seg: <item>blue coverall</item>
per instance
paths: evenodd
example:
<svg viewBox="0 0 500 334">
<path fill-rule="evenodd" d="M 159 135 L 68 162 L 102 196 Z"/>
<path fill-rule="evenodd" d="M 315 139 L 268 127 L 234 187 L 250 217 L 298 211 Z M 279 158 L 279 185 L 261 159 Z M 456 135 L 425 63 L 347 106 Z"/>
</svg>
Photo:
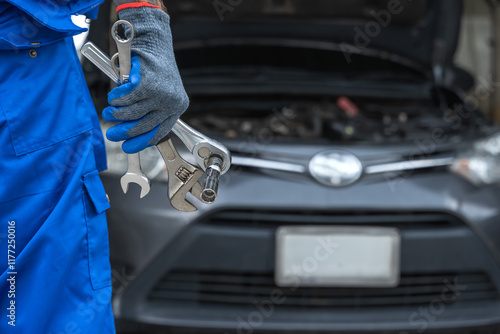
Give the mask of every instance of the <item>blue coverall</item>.
<svg viewBox="0 0 500 334">
<path fill-rule="evenodd" d="M 106 168 L 104 145 L 96 113 L 87 88 L 71 36 L 83 31 L 71 23 L 70 14 L 95 15 L 100 0 L 0 0 L 0 269 L 0 333 L 57 334 L 115 333 L 111 304 L 111 275 L 105 210 L 110 207 L 98 172 Z"/>
</svg>

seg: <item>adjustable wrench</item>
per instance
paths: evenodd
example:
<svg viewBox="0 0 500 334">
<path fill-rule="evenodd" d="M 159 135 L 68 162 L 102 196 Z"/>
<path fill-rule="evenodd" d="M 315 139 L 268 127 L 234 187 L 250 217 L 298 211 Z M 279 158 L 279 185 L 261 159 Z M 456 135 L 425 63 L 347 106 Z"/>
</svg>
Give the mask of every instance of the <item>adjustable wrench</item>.
<svg viewBox="0 0 500 334">
<path fill-rule="evenodd" d="M 115 73 L 119 74 L 119 81 L 122 84 L 128 81 L 131 68 L 131 44 L 134 37 L 134 28 L 130 22 L 123 20 L 119 20 L 113 24 L 111 31 L 112 36 L 116 43 L 118 51 L 111 59 L 111 64 Z M 140 163 L 140 157 L 139 153 L 127 154 L 128 167 L 127 172 L 122 177 L 120 181 L 123 192 L 127 193 L 130 182 L 138 184 L 141 188 L 140 198 L 142 198 L 150 192 L 150 181 L 143 172 Z M 124 34 L 129 36 L 121 37 L 118 30 L 120 26 L 123 28 Z M 117 64 L 117 60 L 120 62 Z"/>
</svg>

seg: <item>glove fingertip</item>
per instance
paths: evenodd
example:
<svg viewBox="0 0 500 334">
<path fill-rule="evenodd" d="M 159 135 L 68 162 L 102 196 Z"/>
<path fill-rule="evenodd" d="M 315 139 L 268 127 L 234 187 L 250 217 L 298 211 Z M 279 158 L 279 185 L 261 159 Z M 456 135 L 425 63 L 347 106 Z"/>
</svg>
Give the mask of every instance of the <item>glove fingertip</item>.
<svg viewBox="0 0 500 334">
<path fill-rule="evenodd" d="M 102 118 L 107 122 L 117 122 L 124 121 L 115 117 L 114 116 L 114 112 L 120 108 L 108 107 L 104 109 L 102 113 Z"/>
<path fill-rule="evenodd" d="M 135 126 L 138 122 L 134 121 L 127 121 L 118 124 L 109 128 L 106 132 L 106 136 L 110 141 L 114 141 L 116 142 L 124 140 L 130 138 L 127 134 L 130 129 Z"/>
<path fill-rule="evenodd" d="M 127 83 L 121 85 L 117 87 L 116 87 L 108 93 L 108 103 L 112 105 L 113 105 L 113 101 L 122 97 L 130 93 L 134 90 L 137 85 L 132 84 L 131 82 L 127 82 Z"/>
<path fill-rule="evenodd" d="M 155 136 L 159 126 L 157 126 L 152 130 L 148 132 L 132 138 L 127 140 L 122 144 L 122 148 L 124 152 L 131 154 L 136 153 L 146 148 L 154 145 L 156 143 L 151 143 L 152 138 Z"/>
<path fill-rule="evenodd" d="M 113 140 L 113 136 L 111 133 L 110 135 L 109 128 L 105 133 L 106 138 L 110 141 L 114 141 L 116 140 Z"/>
<path fill-rule="evenodd" d="M 118 142 L 122 140 L 120 135 L 117 133 L 116 129 L 112 129 L 115 127 L 110 127 L 106 132 L 106 138 L 111 141 L 116 142 Z"/>
<path fill-rule="evenodd" d="M 130 154 L 131 154 L 137 153 L 145 149 L 148 145 L 142 141 L 138 140 L 125 140 L 122 145 L 122 149 L 125 153 Z M 133 139 L 137 139 L 137 136 L 136 138 Z"/>
<path fill-rule="evenodd" d="M 124 144 L 128 141 L 125 141 L 122 145 L 122 150 L 127 154 L 132 154 L 139 153 L 143 148 L 135 146 L 136 145 L 128 145 Z"/>
</svg>

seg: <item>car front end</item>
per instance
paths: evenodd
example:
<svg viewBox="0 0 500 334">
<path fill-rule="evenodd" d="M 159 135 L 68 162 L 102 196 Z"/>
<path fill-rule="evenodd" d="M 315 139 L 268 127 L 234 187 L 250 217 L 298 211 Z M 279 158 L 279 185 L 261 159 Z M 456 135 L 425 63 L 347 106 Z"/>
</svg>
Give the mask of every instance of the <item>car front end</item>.
<svg viewBox="0 0 500 334">
<path fill-rule="evenodd" d="M 176 56 L 191 105 L 182 119 L 198 130 L 226 145 L 233 155 L 232 169 L 222 177 L 216 202 L 208 206 L 188 197 L 199 209 L 188 214 L 174 210 L 168 202 L 168 182 L 164 164 L 154 147 L 142 153 L 143 167 L 154 183 L 149 195 L 139 201 L 137 188 L 124 195 L 118 182 L 127 161 L 118 144 L 108 143 L 109 171 L 101 175 L 113 207 L 107 212 L 115 289 L 114 309 L 119 329 L 125 332 L 212 332 L 217 333 L 340 332 L 490 332 L 500 326 L 500 207 L 498 130 L 463 93 L 470 85 L 470 76 L 453 65 L 461 8 L 454 1 L 400 1 L 405 10 L 393 15 L 387 28 L 370 13 L 391 13 L 388 1 L 375 1 L 370 5 L 353 5 L 346 1 L 334 8 L 329 2 L 316 0 L 309 3 L 302 1 L 243 2 L 232 10 L 207 12 L 211 4 L 195 1 L 174 2 L 170 8 Z M 369 45 L 357 45 L 355 37 L 372 22 L 379 22 L 380 34 L 371 38 Z M 282 264 L 295 260 L 297 284 L 288 284 Z M 388 240 L 377 246 L 376 234 Z M 332 242 L 329 235 L 346 234 Z M 178 142 L 180 154 L 190 159 Z"/>
</svg>

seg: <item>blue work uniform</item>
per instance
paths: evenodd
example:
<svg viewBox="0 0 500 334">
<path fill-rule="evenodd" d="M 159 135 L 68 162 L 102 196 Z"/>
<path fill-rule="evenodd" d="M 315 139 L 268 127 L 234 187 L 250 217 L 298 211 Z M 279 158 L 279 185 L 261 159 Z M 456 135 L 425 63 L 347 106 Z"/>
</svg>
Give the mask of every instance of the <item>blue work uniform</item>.
<svg viewBox="0 0 500 334">
<path fill-rule="evenodd" d="M 0 333 L 59 334 L 115 333 L 111 304 L 111 275 L 105 210 L 110 207 L 98 172 L 106 168 L 103 139 L 96 113 L 87 88 L 72 38 L 83 30 L 71 23 L 70 14 L 94 14 L 101 1 L 91 0 L 0 0 L 0 269 Z"/>
</svg>

